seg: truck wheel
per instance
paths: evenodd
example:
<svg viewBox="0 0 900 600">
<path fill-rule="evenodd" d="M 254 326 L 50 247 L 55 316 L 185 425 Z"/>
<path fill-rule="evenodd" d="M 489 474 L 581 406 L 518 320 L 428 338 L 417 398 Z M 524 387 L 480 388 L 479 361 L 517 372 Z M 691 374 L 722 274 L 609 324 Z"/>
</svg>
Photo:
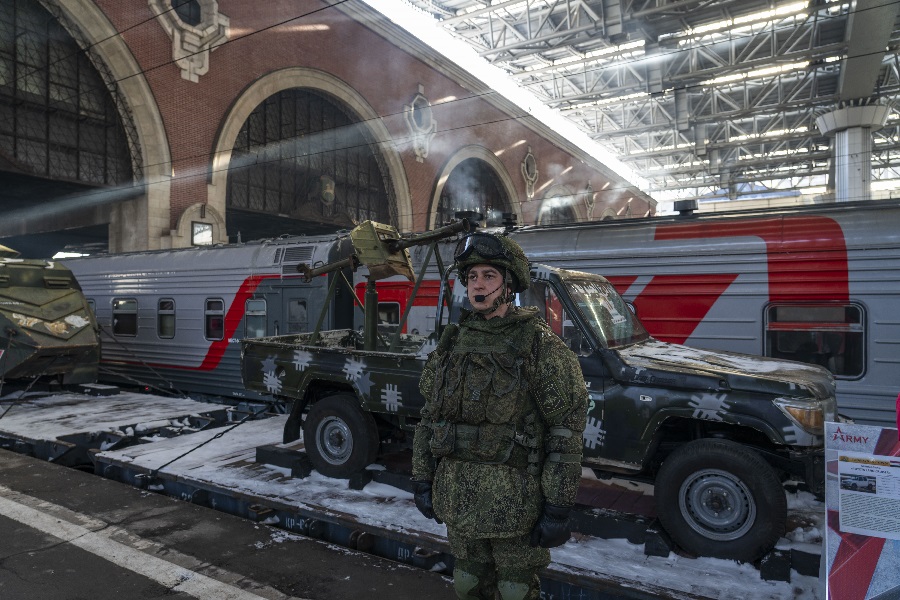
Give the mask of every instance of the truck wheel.
<svg viewBox="0 0 900 600">
<path fill-rule="evenodd" d="M 787 514 L 787 506 L 785 492 L 776 474 L 767 462 L 754 451 L 730 441 L 708 439 L 691 442 L 672 452 L 664 461 L 655 482 L 656 513 L 662 525 L 680 547 L 696 555 L 752 562 L 770 550 L 784 533 Z"/>
<path fill-rule="evenodd" d="M 372 417 L 360 409 L 358 400 L 354 396 L 347 394 L 336 394 L 322 399 L 312 405 L 303 424 L 304 443 L 307 454 L 314 468 L 322 474 L 329 477 L 345 479 L 374 462 L 377 455 L 379 440 L 377 427 Z"/>
</svg>

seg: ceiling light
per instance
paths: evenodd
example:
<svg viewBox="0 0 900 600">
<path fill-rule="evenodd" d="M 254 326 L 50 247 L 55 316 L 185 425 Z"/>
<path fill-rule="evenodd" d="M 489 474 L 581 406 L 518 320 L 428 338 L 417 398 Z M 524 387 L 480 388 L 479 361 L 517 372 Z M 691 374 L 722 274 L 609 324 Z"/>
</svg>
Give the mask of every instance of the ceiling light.
<svg viewBox="0 0 900 600">
<path fill-rule="evenodd" d="M 580 66 L 618 58 L 622 55 L 628 53 L 636 54 L 642 52 L 646 41 L 642 39 L 612 47 L 608 47 L 588 52 L 582 55 L 576 55 L 552 61 L 549 65 L 533 65 L 525 67 L 523 72 L 515 75 L 522 76 L 542 72 L 549 72 L 570 69 L 575 66 Z"/>
<path fill-rule="evenodd" d="M 633 100 L 646 98 L 650 96 L 650 94 L 645 92 L 639 92 L 621 96 L 609 97 L 589 102 L 576 104 L 564 107 L 560 109 L 563 112 L 568 112 L 592 107 L 596 107 L 627 102 Z"/>
<path fill-rule="evenodd" d="M 742 73 L 736 73 L 702 81 L 699 85 L 706 86 L 719 85 L 739 81 L 743 81 L 805 69 L 809 66 L 809 61 L 800 62 L 773 66 Z"/>
<path fill-rule="evenodd" d="M 736 28 L 745 27 L 752 24 L 767 23 L 777 18 L 780 19 L 791 16 L 804 18 L 808 15 L 804 12 L 809 5 L 808 1 L 794 3 L 771 9 L 750 14 L 732 19 L 727 19 L 686 29 L 663 37 L 670 39 L 680 39 L 684 42 L 698 39 L 702 37 L 717 33 L 723 34 L 733 32 L 728 28 Z"/>
</svg>

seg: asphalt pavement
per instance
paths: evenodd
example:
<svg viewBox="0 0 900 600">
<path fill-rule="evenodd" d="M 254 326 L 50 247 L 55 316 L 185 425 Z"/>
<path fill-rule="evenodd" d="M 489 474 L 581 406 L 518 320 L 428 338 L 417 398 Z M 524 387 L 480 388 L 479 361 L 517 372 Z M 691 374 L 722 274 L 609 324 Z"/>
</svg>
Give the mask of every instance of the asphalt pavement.
<svg viewBox="0 0 900 600">
<path fill-rule="evenodd" d="M 451 578 L 366 554 L 356 552 L 199 506 L 8 451 L 0 449 L 0 600 L 128 600 L 193 598 L 223 600 L 326 600 L 377 598 L 385 600 L 454 599 Z"/>
</svg>

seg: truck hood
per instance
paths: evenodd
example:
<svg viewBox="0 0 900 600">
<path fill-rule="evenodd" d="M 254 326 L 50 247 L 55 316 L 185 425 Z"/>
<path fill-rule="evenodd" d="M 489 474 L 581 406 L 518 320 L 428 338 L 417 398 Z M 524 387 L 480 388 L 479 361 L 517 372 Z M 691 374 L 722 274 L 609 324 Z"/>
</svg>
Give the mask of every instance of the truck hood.
<svg viewBox="0 0 900 600">
<path fill-rule="evenodd" d="M 626 366 L 638 373 L 645 369 L 656 373 L 663 372 L 673 375 L 696 375 L 714 377 L 726 383 L 730 389 L 773 394 L 793 397 L 812 396 L 816 399 L 827 399 L 835 397 L 835 384 L 832 374 L 823 367 L 797 362 L 729 352 L 707 350 L 651 340 L 615 350 Z"/>
</svg>

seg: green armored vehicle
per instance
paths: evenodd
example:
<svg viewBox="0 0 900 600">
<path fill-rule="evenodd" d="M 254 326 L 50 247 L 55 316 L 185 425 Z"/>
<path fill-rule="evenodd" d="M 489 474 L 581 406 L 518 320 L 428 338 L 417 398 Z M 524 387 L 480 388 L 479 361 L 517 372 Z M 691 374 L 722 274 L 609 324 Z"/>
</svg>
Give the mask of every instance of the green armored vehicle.
<svg viewBox="0 0 900 600">
<path fill-rule="evenodd" d="M 92 313 L 71 271 L 56 261 L 48 260 L 21 259 L 16 251 L 0 245 L 0 383 L 16 380 L 31 380 L 40 376 L 56 379 L 65 385 L 96 382 L 99 357 L 99 343 L 96 324 Z"/>
<path fill-rule="evenodd" d="M 732 353 L 708 351 L 660 342 L 651 337 L 612 285 L 601 276 L 532 264 L 532 288 L 518 296 L 519 304 L 537 306 L 550 326 L 578 355 L 590 395 L 588 425 L 584 435 L 584 465 L 602 473 L 654 481 L 657 512 L 661 523 L 678 545 L 694 554 L 750 561 L 769 551 L 784 532 L 787 508 L 783 481 L 789 477 L 801 480 L 816 495 L 824 491 L 823 421 L 836 419 L 835 386 L 831 374 L 822 367 Z M 331 477 L 346 477 L 372 463 L 386 444 L 410 442 L 423 402 L 417 383 L 427 355 L 435 346 L 435 339 L 397 333 L 389 340 L 367 340 L 353 329 L 244 340 L 242 370 L 246 387 L 294 400 L 284 433 L 285 443 L 304 437 L 306 451 L 315 469 Z M 462 285 L 456 282 L 452 293 L 446 293 L 451 320 L 465 300 Z M 445 291 L 449 291 L 450 271 L 444 277 Z"/>
</svg>

